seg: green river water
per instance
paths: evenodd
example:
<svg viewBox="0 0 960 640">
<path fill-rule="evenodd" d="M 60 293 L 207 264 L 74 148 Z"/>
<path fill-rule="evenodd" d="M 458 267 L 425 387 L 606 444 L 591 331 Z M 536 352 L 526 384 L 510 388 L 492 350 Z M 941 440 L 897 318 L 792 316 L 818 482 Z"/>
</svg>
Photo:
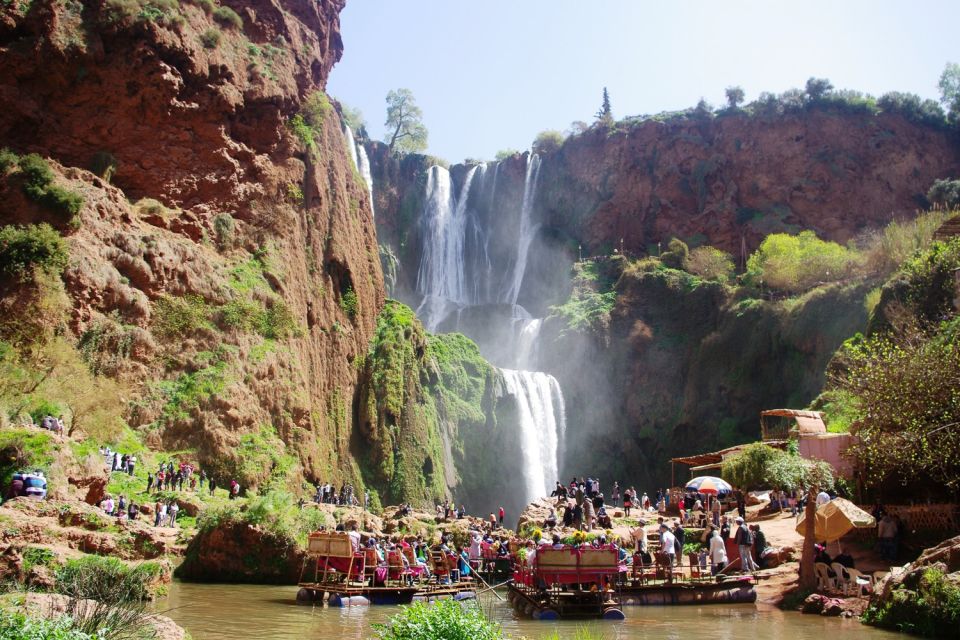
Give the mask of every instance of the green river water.
<svg viewBox="0 0 960 640">
<path fill-rule="evenodd" d="M 190 632 L 194 640 L 233 640 L 244 638 L 263 640 L 339 639 L 366 640 L 376 637 L 371 627 L 373 623 L 384 622 L 399 609 L 391 606 L 339 608 L 314 607 L 295 604 L 296 587 L 282 587 L 243 585 L 213 585 L 174 583 L 167 597 L 158 601 L 157 608 Z M 625 607 L 626 621 L 592 623 L 605 640 L 636 638 L 690 640 L 709 637 L 713 640 L 838 640 L 855 638 L 865 640 L 904 638 L 900 635 L 873 629 L 853 620 L 787 613 L 765 605 L 712 606 Z M 488 594 L 481 599 L 485 610 L 499 621 L 509 636 L 538 640 L 558 629 L 561 638 L 572 638 L 580 622 L 545 622 L 517 619 L 508 605 Z"/>
</svg>

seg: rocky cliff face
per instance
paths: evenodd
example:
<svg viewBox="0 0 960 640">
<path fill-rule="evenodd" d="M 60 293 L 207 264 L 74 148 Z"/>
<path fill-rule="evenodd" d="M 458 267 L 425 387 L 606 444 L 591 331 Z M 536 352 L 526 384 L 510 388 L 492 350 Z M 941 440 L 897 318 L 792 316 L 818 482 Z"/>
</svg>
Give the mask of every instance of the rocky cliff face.
<svg viewBox="0 0 960 640">
<path fill-rule="evenodd" d="M 843 243 L 867 229 L 881 226 L 892 218 L 909 216 L 925 204 L 924 194 L 934 180 L 960 172 L 960 146 L 954 134 L 907 120 L 896 114 L 863 115 L 812 108 L 803 112 L 770 117 L 740 115 L 720 116 L 708 119 L 680 118 L 589 130 L 568 140 L 557 153 L 548 155 L 543 164 L 541 206 L 546 224 L 577 240 L 594 253 L 619 247 L 621 237 L 626 250 L 639 254 L 675 236 L 695 244 L 712 244 L 739 256 L 742 242 L 752 251 L 768 233 L 812 229 L 825 238 Z"/>
<path fill-rule="evenodd" d="M 17 155 L 34 152 L 48 159 L 54 184 L 82 197 L 80 211 L 69 221 L 29 193 L 25 163 L 3 168 L 0 195 L 3 224 L 50 222 L 68 239 L 70 260 L 63 277 L 67 299 L 63 309 L 66 334 L 95 372 L 120 380 L 129 403 L 124 417 L 157 447 L 195 449 L 200 462 L 219 475 L 253 485 L 275 476 L 361 483 L 358 471 L 349 462 L 354 403 L 359 377 L 356 359 L 367 351 L 385 295 L 367 193 L 347 153 L 338 114 L 322 92 L 328 72 L 341 55 L 338 15 L 343 1 L 155 2 L 151 0 L 5 3 L 0 11 L 0 138 Z"/>
</svg>

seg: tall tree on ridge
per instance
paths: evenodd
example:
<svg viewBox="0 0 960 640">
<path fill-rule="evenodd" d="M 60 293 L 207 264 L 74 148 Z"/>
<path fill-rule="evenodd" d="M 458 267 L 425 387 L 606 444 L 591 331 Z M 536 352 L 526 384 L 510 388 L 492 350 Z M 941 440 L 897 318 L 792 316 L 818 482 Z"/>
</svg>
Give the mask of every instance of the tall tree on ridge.
<svg viewBox="0 0 960 640">
<path fill-rule="evenodd" d="M 596 117 L 598 121 L 604 124 L 609 124 L 613 122 L 613 115 L 608 90 L 605 86 L 603 92 L 602 104 L 600 110 L 597 112 Z"/>
<path fill-rule="evenodd" d="M 389 91 L 386 97 L 387 107 L 387 118 L 385 124 L 387 131 L 385 139 L 391 152 L 395 150 L 405 153 L 413 153 L 425 150 L 427 146 L 428 131 L 422 121 L 423 114 L 421 110 L 416 104 L 414 96 L 409 89 L 403 88 Z"/>
</svg>

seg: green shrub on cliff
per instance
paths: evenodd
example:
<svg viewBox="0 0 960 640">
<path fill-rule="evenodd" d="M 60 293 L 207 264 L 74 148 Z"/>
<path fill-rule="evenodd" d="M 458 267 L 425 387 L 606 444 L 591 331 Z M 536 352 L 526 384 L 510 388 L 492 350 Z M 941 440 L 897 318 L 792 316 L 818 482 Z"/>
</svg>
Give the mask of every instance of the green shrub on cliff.
<svg viewBox="0 0 960 640">
<path fill-rule="evenodd" d="M 14 640 L 102 640 L 103 636 L 96 634 L 89 634 L 77 629 L 73 619 L 68 616 L 52 618 L 29 616 L 22 612 L 11 612 L 0 609 L 0 638 L 8 638 Z"/>
<path fill-rule="evenodd" d="M 55 444 L 49 432 L 32 429 L 5 429 L 0 432 L 0 487 L 8 487 L 13 474 L 20 471 L 37 469 L 47 472 L 54 459 Z"/>
<path fill-rule="evenodd" d="M 156 334 L 164 338 L 173 339 L 190 335 L 202 329 L 208 329 L 212 327 L 210 321 L 211 309 L 204 299 L 198 295 L 187 295 L 182 297 L 168 296 L 163 296 L 155 302 L 153 316 L 153 329 Z"/>
<path fill-rule="evenodd" d="M 735 267 L 732 257 L 725 252 L 710 246 L 703 246 L 692 249 L 683 261 L 683 268 L 690 273 L 706 280 L 715 280 L 721 282 L 729 282 L 733 276 Z"/>
<path fill-rule="evenodd" d="M 565 138 L 561 132 L 554 130 L 545 130 L 536 135 L 531 147 L 532 152 L 538 154 L 552 153 L 560 149 L 563 145 Z"/>
<path fill-rule="evenodd" d="M 772 234 L 766 237 L 756 252 L 751 255 L 747 263 L 747 281 L 754 284 L 763 284 L 774 290 L 790 293 L 800 293 L 823 283 L 840 281 L 850 276 L 861 258 L 857 253 L 836 243 L 820 240 L 813 231 L 804 231 L 795 236 L 782 233 Z"/>
<path fill-rule="evenodd" d="M 243 20 L 232 8 L 224 6 L 219 6 L 213 12 L 213 17 L 217 22 L 226 27 L 241 30 L 243 27 Z"/>
<path fill-rule="evenodd" d="M 613 289 L 615 282 L 626 266 L 626 260 L 620 256 L 614 256 L 608 260 L 597 262 L 593 261 L 579 262 L 573 266 L 573 289 L 569 299 L 561 305 L 550 306 L 550 312 L 564 319 L 570 330 L 582 332 L 602 328 L 607 322 L 616 300 L 616 293 Z"/>
<path fill-rule="evenodd" d="M 5 226 L 0 229 L 0 271 L 7 276 L 25 282 L 33 279 L 37 271 L 59 277 L 68 264 L 68 254 L 66 242 L 54 229 L 45 223 L 37 225 L 15 226 Z"/>
<path fill-rule="evenodd" d="M 54 184 L 54 174 L 45 160 L 37 154 L 30 154 L 20 158 L 19 167 L 24 179 L 23 186 L 24 193 L 31 199 L 62 216 L 74 226 L 74 218 L 79 212 L 84 202 L 82 196 Z"/>
</svg>

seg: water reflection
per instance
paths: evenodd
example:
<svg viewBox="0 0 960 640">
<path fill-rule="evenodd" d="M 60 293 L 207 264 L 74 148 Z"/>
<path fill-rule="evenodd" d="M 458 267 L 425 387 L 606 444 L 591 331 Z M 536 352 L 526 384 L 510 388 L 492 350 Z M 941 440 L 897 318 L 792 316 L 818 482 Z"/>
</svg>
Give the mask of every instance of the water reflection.
<svg viewBox="0 0 960 640">
<path fill-rule="evenodd" d="M 159 601 L 156 607 L 188 630 L 195 640 L 233 640 L 239 638 L 255 638 L 259 640 L 286 640 L 340 638 L 350 640 L 367 640 L 375 637 L 371 624 L 385 621 L 398 610 L 394 607 L 325 608 L 295 605 L 296 588 L 244 585 L 201 585 L 177 583 L 171 586 L 169 596 Z M 732 640 L 743 638 L 754 640 L 821 640 L 829 634 L 830 639 L 888 640 L 900 636 L 866 627 L 855 621 L 806 616 L 759 605 L 732 606 L 626 607 L 627 620 L 622 622 L 592 623 L 606 640 L 635 639 L 690 640 L 708 635 L 714 640 Z M 489 596 L 481 601 L 486 611 L 501 623 L 509 635 L 537 640 L 558 629 L 561 638 L 572 637 L 575 630 L 584 623 L 566 622 L 550 623 L 516 619 L 507 604 Z"/>
</svg>

